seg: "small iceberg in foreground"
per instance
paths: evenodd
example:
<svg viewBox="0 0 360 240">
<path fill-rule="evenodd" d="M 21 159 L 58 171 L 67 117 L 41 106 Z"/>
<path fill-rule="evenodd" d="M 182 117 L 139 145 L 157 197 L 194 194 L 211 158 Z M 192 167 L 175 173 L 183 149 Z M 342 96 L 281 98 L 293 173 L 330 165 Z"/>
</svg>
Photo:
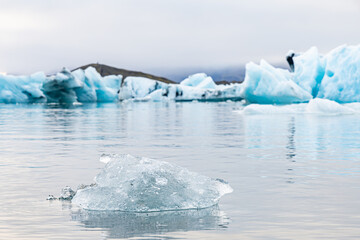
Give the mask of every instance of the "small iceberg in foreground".
<svg viewBox="0 0 360 240">
<path fill-rule="evenodd" d="M 166 162 L 140 157 L 134 157 L 130 155 L 103 155 L 100 160 L 106 163 L 105 167 L 95 178 L 95 185 L 89 186 L 78 190 L 72 200 L 73 203 L 85 209 L 92 210 L 111 210 L 135 212 L 151 212 L 181 210 L 207 208 L 216 205 L 222 196 L 234 190 L 224 181 L 219 179 L 214 179 L 189 171 L 186 169 Z"/>
</svg>

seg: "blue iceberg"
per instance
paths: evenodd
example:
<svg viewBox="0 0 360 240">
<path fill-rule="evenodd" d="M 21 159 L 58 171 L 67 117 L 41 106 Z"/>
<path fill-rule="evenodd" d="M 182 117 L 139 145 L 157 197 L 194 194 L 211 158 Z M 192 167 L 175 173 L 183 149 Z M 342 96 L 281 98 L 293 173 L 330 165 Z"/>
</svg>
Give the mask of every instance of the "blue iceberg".
<svg viewBox="0 0 360 240">
<path fill-rule="evenodd" d="M 16 76 L 6 75 L 0 74 L 0 103 L 27 103 L 46 102 L 46 97 L 42 90 L 41 92 L 41 87 L 46 78 L 45 74 L 41 72 L 26 76 Z"/>
<path fill-rule="evenodd" d="M 65 68 L 60 72 L 53 76 L 47 77 L 43 83 L 41 89 L 46 97 L 47 102 L 62 103 L 87 102 L 114 102 L 117 98 L 117 92 L 120 87 L 122 76 L 113 76 L 103 77 L 92 67 L 90 67 L 85 70 L 79 69 L 72 72 Z"/>
<path fill-rule="evenodd" d="M 263 59 L 259 65 L 251 62 L 246 65 L 246 75 L 243 88 L 243 96 L 248 102 L 266 104 L 285 104 L 306 102 L 312 99 L 312 95 L 291 80 L 292 75 L 289 71 L 282 69 L 273 67 L 264 60 Z"/>
<path fill-rule="evenodd" d="M 351 46 L 343 45 L 331 51 L 327 54 L 323 56 L 319 54 L 316 47 L 312 47 L 306 52 L 302 54 L 293 55 L 294 68 L 294 72 L 274 67 L 262 60 L 259 66 L 252 63 L 246 64 L 246 74 L 244 84 L 243 95 L 246 100 L 251 103 L 270 104 L 286 104 L 306 102 L 314 98 L 322 98 L 332 100 L 341 103 L 360 102 L 360 46 Z"/>
</svg>

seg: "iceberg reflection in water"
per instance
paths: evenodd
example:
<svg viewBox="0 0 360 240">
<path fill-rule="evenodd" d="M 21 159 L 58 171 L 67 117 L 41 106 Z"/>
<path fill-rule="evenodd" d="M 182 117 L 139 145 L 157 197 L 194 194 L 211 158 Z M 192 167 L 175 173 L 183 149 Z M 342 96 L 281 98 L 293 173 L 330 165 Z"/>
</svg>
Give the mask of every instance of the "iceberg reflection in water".
<svg viewBox="0 0 360 240">
<path fill-rule="evenodd" d="M 172 232 L 207 230 L 216 229 L 216 230 L 228 228 L 230 221 L 229 217 L 226 217 L 224 212 L 221 211 L 217 205 L 210 208 L 195 210 L 171 211 L 144 213 L 139 213 L 115 211 L 94 211 L 84 210 L 72 211 L 71 214 L 72 220 L 80 222 L 87 229 L 92 229 L 99 228 L 107 232 L 107 238 L 121 238 L 140 237 L 146 235 L 160 234 Z"/>
</svg>

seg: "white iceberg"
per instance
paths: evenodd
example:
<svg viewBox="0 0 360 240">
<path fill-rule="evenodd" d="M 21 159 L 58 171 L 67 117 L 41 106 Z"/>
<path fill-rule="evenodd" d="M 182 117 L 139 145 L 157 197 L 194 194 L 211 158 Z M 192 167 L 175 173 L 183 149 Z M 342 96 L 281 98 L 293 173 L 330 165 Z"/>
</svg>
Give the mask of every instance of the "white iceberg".
<svg viewBox="0 0 360 240">
<path fill-rule="evenodd" d="M 215 89 L 216 87 L 216 85 L 212 78 L 204 73 L 196 73 L 198 74 L 191 75 L 187 78 L 183 80 L 180 84 L 180 85 L 194 87 L 201 89 Z"/>
<path fill-rule="evenodd" d="M 357 114 L 360 114 L 360 103 L 356 103 L 340 104 L 336 102 L 326 99 L 316 98 L 311 100 L 307 103 L 295 104 L 281 105 L 259 104 L 251 104 L 244 106 L 242 109 L 234 111 L 241 114 L 248 115 L 259 115 L 290 114 L 306 114 L 329 115 Z"/>
<path fill-rule="evenodd" d="M 139 100 L 144 98 L 150 94 L 157 90 L 161 90 L 167 88 L 168 84 L 161 82 L 142 77 L 127 77 L 124 81 L 119 91 L 119 99 L 122 100 L 133 99 L 137 99 Z"/>
<path fill-rule="evenodd" d="M 224 194 L 230 193 L 234 190 L 224 181 L 219 179 L 215 180 L 190 171 L 186 169 L 166 162 L 145 158 L 139 158 L 128 155 L 107 155 L 101 160 L 107 163 L 103 170 L 95 177 L 96 186 L 91 186 L 78 190 L 72 201 L 74 203 L 85 209 L 92 210 L 113 210 L 137 212 L 147 212 L 177 210 L 206 208 L 217 204 L 219 200 Z"/>
</svg>

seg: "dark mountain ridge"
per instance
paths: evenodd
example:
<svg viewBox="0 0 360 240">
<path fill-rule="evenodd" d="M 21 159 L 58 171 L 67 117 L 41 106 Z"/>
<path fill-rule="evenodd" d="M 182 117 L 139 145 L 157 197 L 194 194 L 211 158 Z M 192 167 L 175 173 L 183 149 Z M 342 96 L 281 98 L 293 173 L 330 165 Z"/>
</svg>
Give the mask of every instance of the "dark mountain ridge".
<svg viewBox="0 0 360 240">
<path fill-rule="evenodd" d="M 169 79 L 162 77 L 157 76 L 150 74 L 137 71 L 133 71 L 124 69 L 117 68 L 105 65 L 103 64 L 94 63 L 82 66 L 75 69 L 73 70 L 82 69 L 84 70 L 89 67 L 94 67 L 99 74 L 104 77 L 104 76 L 113 75 L 122 75 L 124 80 L 127 77 L 131 76 L 138 77 L 143 77 L 162 82 L 167 83 L 175 83 L 175 82 Z"/>
</svg>

